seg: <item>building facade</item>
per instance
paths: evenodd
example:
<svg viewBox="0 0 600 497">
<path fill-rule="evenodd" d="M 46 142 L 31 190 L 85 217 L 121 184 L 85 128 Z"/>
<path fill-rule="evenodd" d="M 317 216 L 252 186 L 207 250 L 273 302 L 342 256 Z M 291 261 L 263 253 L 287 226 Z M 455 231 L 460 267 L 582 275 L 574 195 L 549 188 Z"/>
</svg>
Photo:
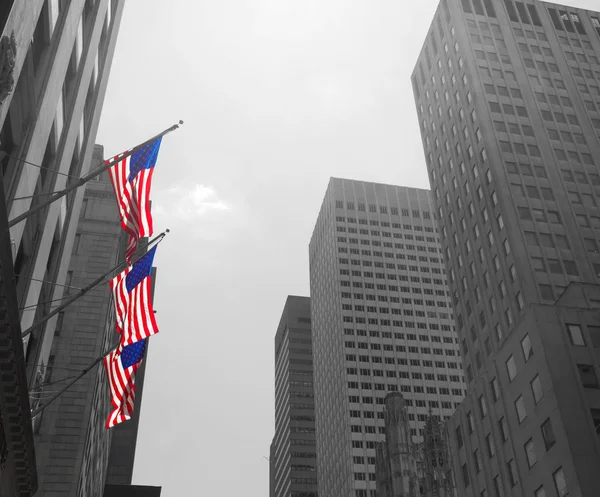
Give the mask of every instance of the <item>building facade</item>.
<svg viewBox="0 0 600 497">
<path fill-rule="evenodd" d="M 600 474 L 589 468 L 599 466 L 600 453 L 593 422 L 600 398 L 590 378 L 599 371 L 590 330 L 582 325 L 582 337 L 573 338 L 554 303 L 573 282 L 597 284 L 600 271 L 600 209 L 600 177 L 597 170 L 600 153 L 600 14 L 533 0 L 443 0 L 436 12 L 412 78 L 427 165 L 435 201 L 468 387 L 468 397 L 450 422 L 459 495 L 533 495 L 537 497 L 561 495 L 593 495 L 600 484 Z M 545 417 L 550 413 L 557 444 L 544 444 Z M 547 317 L 555 316 L 554 335 L 549 337 Z M 548 309 L 548 316 L 539 313 L 540 306 Z M 583 310 L 590 303 L 584 299 L 579 303 Z"/>
<path fill-rule="evenodd" d="M 122 0 L 73 1 L 55 0 L 8 0 L 0 3 L 0 161 L 2 167 L 2 226 L 39 203 L 50 192 L 64 188 L 68 179 L 86 174 L 90 166 L 95 139 L 124 4 Z M 81 189 L 10 228 L 10 237 L 2 237 L 2 267 L 12 274 L 3 279 L 4 289 L 15 296 L 7 313 L 13 334 L 17 337 L 48 311 L 51 305 L 62 298 L 77 224 L 83 196 Z M 26 396 L 28 389 L 38 390 L 48 368 L 57 317 L 18 342 L 25 350 L 19 354 L 12 348 L 18 362 L 13 365 L 18 377 L 22 369 L 26 376 L 21 393 Z M 34 475 L 35 458 L 32 445 L 25 463 L 20 463 L 15 472 L 22 480 L 27 472 Z M 18 406 L 9 407 L 24 423 L 31 424 L 27 414 L 31 406 L 23 399 Z M 2 412 L 5 431 L 17 433 L 7 412 Z M 1 470 L 0 486 L 11 472 L 11 452 L 9 447 L 8 465 Z M 15 453 L 20 452 L 13 434 L 8 440 Z M 23 496 L 32 491 L 25 486 L 20 486 Z M 1 404 L 8 407 L 13 401 L 7 397 Z M 25 433 L 30 429 L 21 427 L 18 432 Z"/>
<path fill-rule="evenodd" d="M 311 334 L 310 301 L 309 297 L 288 296 L 275 337 L 275 435 L 272 442 L 270 459 L 271 495 L 278 497 L 317 497 L 317 478 L 315 444 L 315 420 L 313 386 L 313 368 Z"/>
<path fill-rule="evenodd" d="M 32 2 L 16 0 L 3 3 L 2 36 L 14 40 L 14 63 L 11 76 L 13 84 L 9 91 L 3 93 L 0 108 L 0 150 L 5 153 L 1 163 L 8 219 L 13 219 L 38 203 L 50 192 L 64 188 L 68 177 L 80 177 L 92 167 L 92 154 L 124 3 L 120 0 L 76 1 L 47 0 Z M 20 326 L 24 330 L 50 310 L 50 303 L 62 299 L 77 225 L 83 198 L 83 188 L 10 228 L 10 237 L 13 250 L 14 270 L 20 307 Z M 56 316 L 25 339 L 26 357 L 30 382 L 42 377 L 49 359 L 54 329 L 57 321 Z"/>
<path fill-rule="evenodd" d="M 430 408 L 442 419 L 448 418 L 463 398 L 464 386 L 457 342 L 430 192 L 426 190 L 331 178 L 309 246 L 311 305 L 319 492 L 322 497 L 344 496 L 373 497 L 376 491 L 375 462 L 375 443 L 384 437 L 383 405 L 386 392 L 401 391 L 405 399 L 413 442 L 421 443 L 423 426 Z"/>
</svg>

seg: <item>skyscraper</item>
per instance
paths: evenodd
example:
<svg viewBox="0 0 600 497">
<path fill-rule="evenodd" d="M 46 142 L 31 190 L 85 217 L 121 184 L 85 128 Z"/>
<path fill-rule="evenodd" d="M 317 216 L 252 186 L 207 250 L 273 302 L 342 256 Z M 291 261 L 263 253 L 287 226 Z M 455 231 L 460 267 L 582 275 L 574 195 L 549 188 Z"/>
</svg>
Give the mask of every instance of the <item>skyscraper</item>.
<svg viewBox="0 0 600 497">
<path fill-rule="evenodd" d="M 0 159 L 2 178 L 0 188 L 3 194 L 0 210 L 2 231 L 6 233 L 9 221 L 37 205 L 50 193 L 64 188 L 68 178 L 76 178 L 86 173 L 89 169 L 123 8 L 124 0 L 74 1 L 49 0 L 34 2 L 23 0 L 0 1 Z M 0 377 L 2 394 L 0 416 L 0 490 L 8 495 L 31 495 L 35 490 L 35 458 L 27 392 L 40 386 L 47 370 L 57 316 L 22 340 L 20 335 L 62 298 L 75 234 L 84 192 L 80 189 L 10 228 L 10 235 L 0 237 L 3 276 L 1 294 L 9 304 L 2 328 L 3 333 L 10 327 L 11 341 L 5 335 L 3 369 L 14 372 Z M 19 399 L 8 389 L 11 381 L 18 386 Z"/>
<path fill-rule="evenodd" d="M 401 391 L 406 401 L 412 438 L 416 444 L 422 441 L 421 431 L 430 408 L 437 417 L 448 418 L 462 399 L 464 385 L 449 296 L 441 257 L 430 191 L 372 183 L 331 178 L 309 246 L 311 300 L 319 493 L 322 497 L 339 496 L 374 497 L 375 493 L 375 443 L 384 437 L 383 405 L 386 392 Z"/>
<path fill-rule="evenodd" d="M 600 486 L 600 449 L 596 429 L 600 423 L 597 373 L 600 330 L 590 308 L 599 306 L 600 177 L 598 171 L 600 152 L 600 14 L 538 1 L 443 0 L 437 11 L 412 77 L 427 164 L 434 195 L 468 385 L 468 396 L 448 425 L 453 443 L 457 484 L 469 495 L 594 495 Z"/>
<path fill-rule="evenodd" d="M 310 301 L 309 297 L 288 296 L 275 337 L 275 432 L 270 453 L 270 496 L 275 497 L 317 497 L 317 477 L 315 457 L 315 424 L 310 309 Z"/>
</svg>

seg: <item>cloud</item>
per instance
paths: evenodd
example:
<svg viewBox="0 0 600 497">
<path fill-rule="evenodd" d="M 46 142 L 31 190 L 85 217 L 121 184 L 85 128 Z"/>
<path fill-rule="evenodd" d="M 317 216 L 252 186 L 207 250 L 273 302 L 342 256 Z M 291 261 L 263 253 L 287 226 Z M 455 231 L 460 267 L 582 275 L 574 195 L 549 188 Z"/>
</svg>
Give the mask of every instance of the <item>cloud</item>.
<svg viewBox="0 0 600 497">
<path fill-rule="evenodd" d="M 153 206 L 153 211 L 159 215 L 165 215 L 185 221 L 191 221 L 204 216 L 213 211 L 228 211 L 232 208 L 219 198 L 213 187 L 197 184 L 191 187 L 173 186 L 163 192 L 157 205 Z"/>
</svg>

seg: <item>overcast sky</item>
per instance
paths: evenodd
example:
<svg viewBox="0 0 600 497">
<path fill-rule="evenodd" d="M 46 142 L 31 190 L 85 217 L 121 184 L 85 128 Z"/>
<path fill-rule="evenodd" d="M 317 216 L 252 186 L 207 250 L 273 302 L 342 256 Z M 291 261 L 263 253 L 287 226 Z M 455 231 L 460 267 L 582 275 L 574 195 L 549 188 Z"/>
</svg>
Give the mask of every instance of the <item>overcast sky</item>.
<svg viewBox="0 0 600 497">
<path fill-rule="evenodd" d="M 287 294 L 309 295 L 308 244 L 330 176 L 429 188 L 410 81 L 410 76 L 438 0 L 169 0 L 127 0 L 98 138 L 108 157 L 128 149 L 181 119 L 186 125 L 164 138 L 155 173 L 152 195 L 156 231 L 170 228 L 172 232 L 157 250 L 158 276 L 155 303 L 161 333 L 151 339 L 133 483 L 163 486 L 162 497 L 189 495 L 268 497 L 269 446 L 274 432 L 274 336 Z M 598 7 L 597 0 L 578 0 L 572 3 L 588 9 Z"/>
</svg>

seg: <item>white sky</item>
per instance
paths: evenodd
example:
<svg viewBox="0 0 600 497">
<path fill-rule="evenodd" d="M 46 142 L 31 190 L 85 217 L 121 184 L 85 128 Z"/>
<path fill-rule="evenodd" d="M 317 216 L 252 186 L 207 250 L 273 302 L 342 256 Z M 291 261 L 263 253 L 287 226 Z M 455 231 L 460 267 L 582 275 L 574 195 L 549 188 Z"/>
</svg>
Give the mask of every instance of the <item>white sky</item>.
<svg viewBox="0 0 600 497">
<path fill-rule="evenodd" d="M 151 339 L 133 483 L 163 486 L 163 497 L 190 495 L 268 497 L 269 446 L 274 432 L 274 336 L 287 294 L 309 295 L 308 244 L 330 176 L 429 188 L 410 81 L 410 76 L 438 0 L 175 0 L 127 0 L 98 138 L 108 157 L 128 149 L 182 119 L 186 125 L 164 139 L 155 174 L 152 194 L 156 231 L 172 230 L 157 252 L 158 276 L 155 303 L 161 333 Z M 571 1 L 581 8 L 598 8 L 597 0 Z"/>
</svg>

